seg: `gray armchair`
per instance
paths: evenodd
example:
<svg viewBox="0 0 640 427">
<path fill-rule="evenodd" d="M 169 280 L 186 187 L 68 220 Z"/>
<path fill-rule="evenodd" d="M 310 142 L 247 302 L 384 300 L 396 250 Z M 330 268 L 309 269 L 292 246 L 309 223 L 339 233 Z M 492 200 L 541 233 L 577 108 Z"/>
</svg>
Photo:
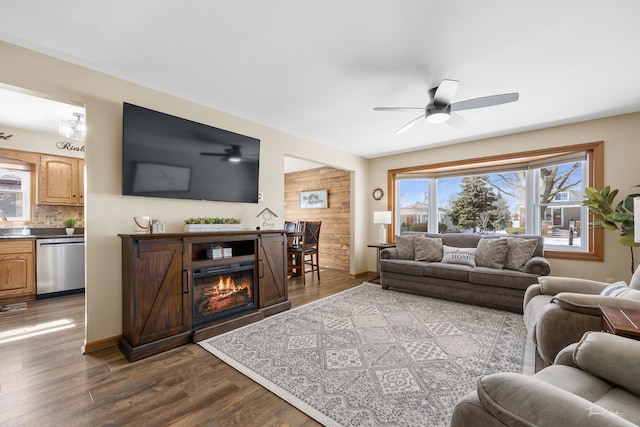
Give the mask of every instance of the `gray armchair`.
<svg viewBox="0 0 640 427">
<path fill-rule="evenodd" d="M 640 341 L 601 332 L 586 332 L 580 342 L 567 347 L 560 352 L 554 364 L 531 376 L 513 373 L 498 373 L 478 378 L 477 390 L 467 395 L 457 403 L 451 418 L 451 427 L 471 426 L 478 427 L 530 426 L 565 427 L 635 426 L 640 424 L 640 365 L 637 360 L 640 353 Z"/>
<path fill-rule="evenodd" d="M 526 290 L 523 303 L 524 313 L 524 322 L 536 348 L 536 371 L 551 364 L 560 350 L 569 344 L 577 342 L 586 331 L 601 331 L 601 313 L 598 306 L 603 305 L 625 308 L 640 309 L 640 268 L 633 275 L 629 288 L 636 291 L 626 292 L 618 297 L 599 295 L 603 290 L 612 285 L 608 283 L 583 279 L 553 276 L 540 277 L 537 284 L 531 285 Z"/>
</svg>

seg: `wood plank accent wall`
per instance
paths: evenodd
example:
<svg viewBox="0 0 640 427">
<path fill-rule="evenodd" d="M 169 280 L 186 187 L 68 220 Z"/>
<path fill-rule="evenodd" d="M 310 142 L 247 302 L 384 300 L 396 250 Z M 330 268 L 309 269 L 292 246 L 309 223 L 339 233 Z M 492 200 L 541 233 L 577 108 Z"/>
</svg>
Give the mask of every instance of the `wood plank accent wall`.
<svg viewBox="0 0 640 427">
<path fill-rule="evenodd" d="M 319 262 L 321 268 L 330 268 L 349 272 L 350 234 L 350 172 L 328 167 L 319 168 L 285 174 L 285 221 L 322 221 L 319 248 L 320 257 Z M 299 203 L 299 193 L 303 191 L 320 190 L 328 190 L 328 209 L 301 209 Z"/>
</svg>

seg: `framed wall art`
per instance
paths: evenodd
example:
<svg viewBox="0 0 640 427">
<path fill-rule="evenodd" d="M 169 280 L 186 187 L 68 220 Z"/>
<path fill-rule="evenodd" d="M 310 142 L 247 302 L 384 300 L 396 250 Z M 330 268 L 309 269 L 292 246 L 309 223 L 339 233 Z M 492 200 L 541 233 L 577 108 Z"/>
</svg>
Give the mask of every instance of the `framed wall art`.
<svg viewBox="0 0 640 427">
<path fill-rule="evenodd" d="M 312 191 L 306 191 L 300 192 L 300 209 L 321 208 L 328 208 L 328 190 L 314 190 Z"/>
</svg>

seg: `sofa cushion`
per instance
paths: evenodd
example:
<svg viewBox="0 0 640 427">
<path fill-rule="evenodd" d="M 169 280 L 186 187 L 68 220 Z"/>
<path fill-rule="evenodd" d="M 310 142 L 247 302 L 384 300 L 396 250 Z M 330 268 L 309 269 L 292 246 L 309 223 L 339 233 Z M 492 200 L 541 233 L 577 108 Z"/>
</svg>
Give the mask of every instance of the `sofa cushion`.
<svg viewBox="0 0 640 427">
<path fill-rule="evenodd" d="M 398 253 L 398 258 L 402 259 L 413 260 L 415 259 L 414 239 L 415 239 L 416 235 L 397 235 L 396 238 L 396 246 Z"/>
<path fill-rule="evenodd" d="M 623 298 L 635 300 L 640 300 L 640 290 L 632 289 L 624 282 L 617 282 L 607 287 L 599 294 L 602 296 L 606 296 Z"/>
<path fill-rule="evenodd" d="M 413 276 L 424 276 L 424 267 L 430 264 L 420 261 L 409 260 L 391 259 L 380 259 L 380 267 L 381 271 L 393 273 L 405 274 Z"/>
<path fill-rule="evenodd" d="M 536 275 L 526 273 L 503 269 L 502 270 L 485 267 L 477 267 L 470 270 L 469 275 L 469 282 L 477 284 L 493 286 L 514 289 L 525 290 L 532 284 L 536 283 L 537 279 Z"/>
<path fill-rule="evenodd" d="M 469 272 L 472 268 L 471 266 L 460 264 L 436 263 L 429 263 L 424 265 L 424 275 L 430 277 L 465 282 L 469 281 Z"/>
<path fill-rule="evenodd" d="M 640 342 L 608 333 L 590 331 L 584 334 L 573 354 L 575 363 L 579 368 L 604 380 L 622 387 L 637 395 L 640 395 L 640 365 L 636 359 L 640 351 Z"/>
<path fill-rule="evenodd" d="M 478 396 L 485 409 L 508 426 L 569 426 L 600 427 L 604 425 L 611 426 L 632 426 L 633 424 L 614 413 L 616 409 L 597 406 L 590 401 L 556 386 L 549 384 L 535 376 L 529 376 L 508 372 L 502 372 L 485 376 L 478 378 L 477 389 Z"/>
<path fill-rule="evenodd" d="M 508 246 L 508 250 L 506 255 L 504 267 L 511 270 L 522 271 L 524 270 L 524 266 L 529 259 L 531 258 L 535 251 L 537 246 L 537 240 L 521 238 L 506 237 L 505 240 L 507 240 Z"/>
<path fill-rule="evenodd" d="M 443 244 L 443 252 L 442 261 L 443 263 L 458 264 L 468 265 L 474 267 L 476 266 L 475 260 L 475 256 L 476 248 L 467 248 L 451 247 Z"/>
<path fill-rule="evenodd" d="M 434 238 L 418 236 L 414 238 L 415 254 L 415 261 L 425 261 L 438 262 L 442 260 L 443 254 L 443 246 L 441 238 Z"/>
<path fill-rule="evenodd" d="M 499 269 L 503 268 L 508 248 L 508 242 L 504 239 L 484 239 L 484 238 L 479 241 L 476 252 L 476 265 L 479 266 Z"/>
</svg>

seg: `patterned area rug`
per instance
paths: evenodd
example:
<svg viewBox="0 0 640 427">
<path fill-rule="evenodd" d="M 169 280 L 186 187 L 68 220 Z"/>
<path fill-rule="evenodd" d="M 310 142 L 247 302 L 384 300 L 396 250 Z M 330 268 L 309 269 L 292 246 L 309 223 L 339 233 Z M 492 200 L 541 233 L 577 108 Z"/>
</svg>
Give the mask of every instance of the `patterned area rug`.
<svg viewBox="0 0 640 427">
<path fill-rule="evenodd" d="M 227 333 L 199 342 L 202 347 L 323 424 L 331 426 L 448 426 L 453 407 L 460 397 L 475 389 L 477 377 L 486 374 L 503 371 L 533 373 L 533 351 L 528 348 L 522 315 L 392 291 L 383 291 L 379 285 L 364 283 L 357 287 Z"/>
</svg>

